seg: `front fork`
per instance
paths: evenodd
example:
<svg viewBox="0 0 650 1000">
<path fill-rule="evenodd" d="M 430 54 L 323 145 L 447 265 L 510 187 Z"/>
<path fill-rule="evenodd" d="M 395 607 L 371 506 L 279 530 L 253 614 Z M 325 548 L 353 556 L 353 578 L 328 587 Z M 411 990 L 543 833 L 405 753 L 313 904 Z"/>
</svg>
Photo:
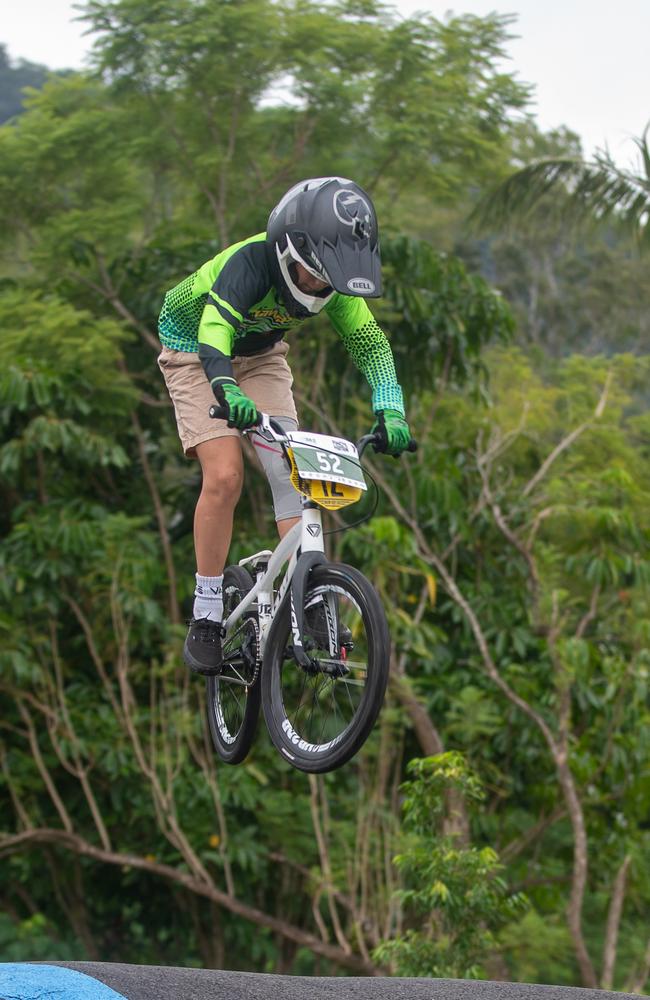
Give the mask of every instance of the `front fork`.
<svg viewBox="0 0 650 1000">
<path fill-rule="evenodd" d="M 304 648 L 304 601 L 310 573 L 316 565 L 326 564 L 327 560 L 325 556 L 321 512 L 319 507 L 308 499 L 303 498 L 301 542 L 300 551 L 291 580 L 290 595 L 290 618 L 293 641 L 293 655 L 300 666 L 308 669 L 313 667 L 313 661 Z"/>
</svg>

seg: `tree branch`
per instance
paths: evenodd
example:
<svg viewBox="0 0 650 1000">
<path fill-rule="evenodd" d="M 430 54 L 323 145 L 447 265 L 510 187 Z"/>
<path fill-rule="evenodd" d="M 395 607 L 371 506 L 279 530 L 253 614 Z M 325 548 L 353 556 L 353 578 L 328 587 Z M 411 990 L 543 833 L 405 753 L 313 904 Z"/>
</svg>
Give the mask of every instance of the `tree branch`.
<svg viewBox="0 0 650 1000">
<path fill-rule="evenodd" d="M 4 746 L 0 746 L 0 764 L 12 802 L 20 823 L 27 829 L 33 826 L 16 790 L 10 770 L 5 751 Z"/>
<path fill-rule="evenodd" d="M 343 932 L 340 922 L 334 898 L 334 885 L 326 840 L 320 820 L 319 799 L 319 782 L 317 776 L 309 773 L 311 816 L 317 843 L 323 876 L 323 887 L 327 896 L 328 906 L 337 941 L 346 954 L 352 954 L 352 949 Z"/>
<path fill-rule="evenodd" d="M 592 424 L 594 420 L 600 418 L 605 408 L 613 376 L 611 369 L 607 374 L 601 395 L 592 417 L 576 428 L 565 437 L 547 457 L 537 472 L 523 489 L 522 496 L 527 497 L 545 476 L 551 466 L 561 454 L 577 440 Z"/>
<path fill-rule="evenodd" d="M 52 777 L 43 759 L 32 718 L 22 702 L 19 698 L 16 705 L 27 728 L 28 738 L 33 758 L 47 790 L 66 831 L 71 834 L 73 829 L 73 825 L 69 815 Z"/>
<path fill-rule="evenodd" d="M 108 851 L 93 845 L 74 833 L 52 828 L 37 828 L 14 835 L 0 835 L 0 857 L 43 843 L 55 844 L 78 855 L 88 857 L 103 863 L 138 869 L 163 878 L 186 889 L 195 894 L 211 900 L 228 911 L 241 917 L 256 925 L 271 930 L 343 967 L 364 975 L 384 975 L 384 970 L 374 964 L 370 965 L 359 956 L 345 951 L 341 947 L 329 944 L 285 920 L 273 916 L 229 896 L 209 882 L 160 862 L 152 861 L 135 854 Z"/>
<path fill-rule="evenodd" d="M 547 828 L 566 816 L 566 809 L 562 807 L 556 809 L 548 815 L 542 817 L 519 837 L 513 840 L 504 847 L 498 851 L 501 861 L 509 861 L 518 855 L 544 833 Z"/>
<path fill-rule="evenodd" d="M 536 607 L 539 590 L 539 578 L 535 561 L 530 550 L 510 527 L 491 491 L 488 472 L 484 462 L 478 461 L 478 467 L 483 486 L 483 493 L 499 529 L 509 543 L 522 556 L 528 567 L 530 587 L 532 594 L 534 606 Z"/>
<path fill-rule="evenodd" d="M 167 572 L 168 586 L 168 604 L 171 621 L 175 624 L 180 623 L 181 619 L 177 596 L 176 574 L 172 549 L 164 509 L 158 488 L 151 467 L 146 450 L 143 432 L 136 412 L 134 410 L 131 415 L 132 424 L 134 431 L 145 478 L 153 504 Z"/>
<path fill-rule="evenodd" d="M 55 622 L 50 618 L 49 625 L 51 654 L 54 667 L 54 673 L 56 696 L 62 720 L 66 728 L 75 767 L 70 769 L 80 783 L 103 847 L 107 850 L 111 850 L 111 842 L 88 777 L 88 767 L 83 764 L 78 737 L 69 712 L 64 686 L 62 665 L 59 653 L 57 632 Z M 50 738 L 59 759 L 64 766 L 68 766 L 65 757 L 58 744 L 55 733 L 56 725 L 48 725 Z"/>
<path fill-rule="evenodd" d="M 613 987 L 613 981 L 617 950 L 618 938 L 625 894 L 628 870 L 631 862 L 631 855 L 627 854 L 619 868 L 614 881 L 607 919 L 603 952 L 603 964 L 601 980 L 601 988 L 610 991 Z"/>
</svg>

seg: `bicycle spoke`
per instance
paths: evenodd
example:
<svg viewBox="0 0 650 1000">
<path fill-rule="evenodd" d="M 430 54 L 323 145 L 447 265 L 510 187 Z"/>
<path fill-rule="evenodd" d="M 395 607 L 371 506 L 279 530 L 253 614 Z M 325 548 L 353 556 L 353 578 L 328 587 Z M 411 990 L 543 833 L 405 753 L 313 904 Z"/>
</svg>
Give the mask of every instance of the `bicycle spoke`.
<svg viewBox="0 0 650 1000">
<path fill-rule="evenodd" d="M 249 682 L 246 678 L 229 663 L 227 666 L 233 671 L 234 677 L 229 677 L 223 673 L 220 676 L 220 680 L 227 683 L 228 682 L 234 683 L 241 686 L 248 686 Z"/>
<path fill-rule="evenodd" d="M 312 641 L 304 646 L 312 661 L 312 667 L 300 667 L 290 655 L 283 661 L 281 686 L 287 716 L 295 732 L 308 743 L 319 745 L 340 737 L 353 722 L 363 700 L 368 674 L 367 650 L 368 644 L 363 618 L 354 600 L 347 592 L 335 587 L 320 587 L 311 592 L 305 602 L 305 635 Z M 338 656 L 331 653 L 331 637 L 333 633 L 337 636 L 336 644 Z M 346 652 L 354 645 L 355 658 L 348 661 Z M 285 643 L 290 644 L 293 638 L 288 631 Z"/>
<path fill-rule="evenodd" d="M 335 714 L 344 720 L 344 716 L 340 709 L 338 702 L 336 691 L 337 691 L 337 685 L 334 681 L 331 686 L 331 698 L 334 709 Z"/>
<path fill-rule="evenodd" d="M 305 732 L 309 735 L 311 731 L 311 722 L 312 720 L 316 702 L 316 692 L 313 692 L 311 706 L 311 710 L 305 726 Z"/>
<path fill-rule="evenodd" d="M 323 720 L 321 728 L 320 737 L 319 735 L 318 743 L 324 742 L 325 730 L 327 722 L 327 716 L 323 714 Z"/>
</svg>

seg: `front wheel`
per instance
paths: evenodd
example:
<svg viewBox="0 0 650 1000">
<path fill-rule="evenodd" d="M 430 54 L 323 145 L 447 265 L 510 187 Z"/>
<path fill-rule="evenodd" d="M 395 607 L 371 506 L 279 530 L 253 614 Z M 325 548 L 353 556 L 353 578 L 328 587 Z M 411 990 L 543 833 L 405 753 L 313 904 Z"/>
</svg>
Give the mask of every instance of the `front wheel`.
<svg viewBox="0 0 650 1000">
<path fill-rule="evenodd" d="M 389 632 L 384 612 L 376 591 L 358 570 L 343 564 L 317 565 L 311 572 L 304 599 L 304 648 L 310 659 L 309 667 L 300 666 L 293 656 L 289 599 L 273 621 L 265 651 L 262 673 L 262 701 L 265 718 L 272 742 L 291 764 L 303 772 L 320 773 L 333 770 L 345 763 L 358 751 L 369 735 L 382 705 L 389 673 Z"/>
<path fill-rule="evenodd" d="M 231 628 L 222 641 L 223 659 L 220 674 L 206 679 L 207 715 L 211 738 L 217 754 L 225 763 L 238 764 L 247 756 L 254 739 L 260 710 L 260 690 L 258 662 L 259 636 L 257 614 L 253 605 Z M 224 570 L 223 593 L 223 617 L 225 621 L 253 585 L 252 577 L 243 567 L 229 566 Z"/>
</svg>

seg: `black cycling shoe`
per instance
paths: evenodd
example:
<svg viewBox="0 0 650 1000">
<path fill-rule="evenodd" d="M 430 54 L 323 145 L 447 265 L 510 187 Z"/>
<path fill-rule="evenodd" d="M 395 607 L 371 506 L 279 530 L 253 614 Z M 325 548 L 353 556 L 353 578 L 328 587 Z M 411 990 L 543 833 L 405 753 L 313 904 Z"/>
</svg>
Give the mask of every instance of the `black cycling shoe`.
<svg viewBox="0 0 650 1000">
<path fill-rule="evenodd" d="M 193 672 L 206 676 L 215 676 L 220 673 L 222 661 L 221 634 L 222 623 L 206 618 L 190 620 L 190 625 L 183 649 L 183 658 L 185 663 Z"/>
<path fill-rule="evenodd" d="M 322 601 L 306 610 L 304 627 L 321 649 L 329 649 L 328 629 L 324 603 Z M 349 649 L 353 647 L 352 634 L 349 628 L 338 619 L 337 637 L 339 647 L 344 646 Z"/>
</svg>

